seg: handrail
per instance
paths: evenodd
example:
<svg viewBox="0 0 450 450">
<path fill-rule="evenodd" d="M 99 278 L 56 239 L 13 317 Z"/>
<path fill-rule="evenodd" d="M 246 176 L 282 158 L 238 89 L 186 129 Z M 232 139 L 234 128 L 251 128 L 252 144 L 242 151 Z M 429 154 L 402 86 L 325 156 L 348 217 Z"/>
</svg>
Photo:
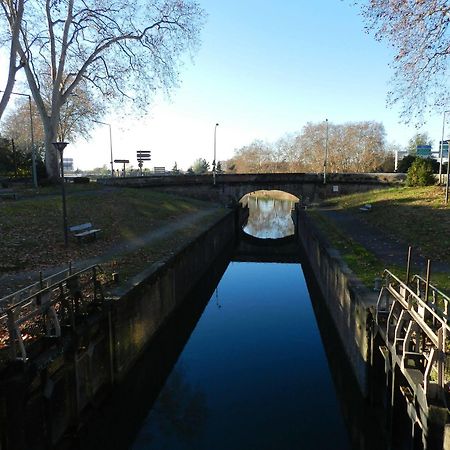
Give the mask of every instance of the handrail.
<svg viewBox="0 0 450 450">
<path fill-rule="evenodd" d="M 428 286 L 431 291 L 432 303 L 432 307 L 437 310 L 438 313 L 440 313 L 447 318 L 447 322 L 449 319 L 449 313 L 450 297 L 436 287 L 430 283 L 428 283 Z M 422 276 L 415 274 L 411 281 L 412 284 L 416 283 L 418 285 L 423 283 L 426 288 L 427 281 Z M 441 309 L 439 305 L 436 304 L 440 298 L 444 303 L 444 309 Z M 424 300 L 428 301 L 428 298 Z"/>
<path fill-rule="evenodd" d="M 26 298 L 2 311 L 0 315 L 0 326 L 4 327 L 3 332 L 7 332 L 11 358 L 26 361 L 27 353 L 25 342 L 26 337 L 21 329 L 25 325 L 28 336 L 40 336 L 44 335 L 56 337 L 61 336 L 61 324 L 67 323 L 73 327 L 76 325 L 76 318 L 79 312 L 88 305 L 92 303 L 91 298 L 95 301 L 104 299 L 101 283 L 98 279 L 98 273 L 104 270 L 98 265 L 93 265 L 76 272 L 30 295 Z M 93 292 L 86 293 L 86 286 L 92 283 Z M 81 277 L 91 271 L 93 273 L 86 279 Z M 42 315 L 43 321 L 36 319 Z M 46 332 L 41 331 L 44 325 Z"/>
<path fill-rule="evenodd" d="M 101 272 L 103 270 L 100 266 L 96 264 L 80 270 L 78 272 L 72 273 L 69 276 L 33 293 L 29 296 L 22 300 L 6 308 L 2 312 L 6 313 L 10 310 L 16 309 L 18 307 L 24 306 L 28 301 L 28 303 L 32 302 L 34 298 L 46 292 L 54 289 L 58 287 L 62 283 L 66 282 L 69 278 L 75 278 L 78 276 L 95 268 L 99 268 Z M 0 315 L 0 319 L 4 316 Z M 64 272 L 60 272 L 60 274 Z"/>
<path fill-rule="evenodd" d="M 387 269 L 385 269 L 382 276 L 394 279 L 398 284 L 401 288 L 408 292 L 409 296 L 413 298 L 422 308 L 432 315 L 435 319 L 439 321 L 443 327 L 445 327 L 450 333 L 450 327 L 448 323 L 448 319 L 446 317 L 442 317 L 432 308 L 423 300 L 406 284 L 391 272 Z M 410 310 L 412 309 L 412 304 L 405 300 L 405 304 L 403 306 Z M 399 296 L 399 300 L 403 303 L 402 295 L 399 292 L 395 291 Z M 419 314 L 421 314 L 417 311 L 413 311 Z M 390 285 L 386 286 L 389 288 Z"/>
<path fill-rule="evenodd" d="M 22 293 L 26 293 L 29 298 L 35 291 L 34 289 L 38 288 L 39 291 L 49 286 L 42 286 L 47 283 L 54 278 L 60 277 L 64 274 L 72 275 L 73 266 L 69 263 L 69 267 L 46 277 L 39 280 L 32 284 L 1 298 L 0 299 L 0 311 L 4 309 L 4 305 L 10 306 L 10 301 L 17 297 L 21 297 Z M 68 276 L 67 275 L 62 277 L 64 278 Z"/>
</svg>

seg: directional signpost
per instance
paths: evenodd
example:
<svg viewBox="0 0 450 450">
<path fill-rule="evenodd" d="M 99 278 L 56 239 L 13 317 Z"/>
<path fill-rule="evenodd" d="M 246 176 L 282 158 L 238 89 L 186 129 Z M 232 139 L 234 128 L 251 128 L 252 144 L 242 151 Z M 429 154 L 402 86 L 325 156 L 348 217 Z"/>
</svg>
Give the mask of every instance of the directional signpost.
<svg viewBox="0 0 450 450">
<path fill-rule="evenodd" d="M 125 177 L 125 165 L 129 163 L 129 160 L 125 159 L 115 159 L 114 162 L 115 163 L 123 164 L 123 177 Z"/>
<path fill-rule="evenodd" d="M 142 172 L 143 162 L 146 161 L 150 161 L 151 159 L 151 151 L 149 150 L 139 150 L 136 152 L 137 154 L 138 165 L 140 170 L 140 174 L 142 177 Z"/>
</svg>

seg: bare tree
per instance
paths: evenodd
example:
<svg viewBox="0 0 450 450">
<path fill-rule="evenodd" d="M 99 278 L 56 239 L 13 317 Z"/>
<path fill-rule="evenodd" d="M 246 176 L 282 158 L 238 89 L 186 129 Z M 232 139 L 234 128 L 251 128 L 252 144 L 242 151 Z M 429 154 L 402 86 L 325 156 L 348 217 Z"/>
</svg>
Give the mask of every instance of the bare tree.
<svg viewBox="0 0 450 450">
<path fill-rule="evenodd" d="M 23 67 L 23 63 L 18 57 L 18 50 L 20 42 L 20 32 L 22 24 L 22 20 L 24 11 L 24 0 L 0 0 L 0 4 L 3 12 L 0 16 L 0 29 L 5 30 L 0 33 L 0 45 L 9 45 L 9 59 L 7 79 L 6 85 L 0 99 L 0 119 L 2 116 L 8 103 L 14 87 L 16 73 Z"/>
<path fill-rule="evenodd" d="M 187 0 L 28 0 L 20 30 L 21 37 L 18 47 L 18 53 L 23 63 L 28 84 L 41 117 L 45 134 L 46 164 L 49 177 L 58 178 L 58 159 L 51 143 L 57 139 L 64 139 L 64 131 L 60 126 L 62 106 L 67 103 L 78 86 L 82 83 L 97 95 L 97 100 L 109 103 L 115 98 L 132 100 L 140 107 L 145 107 L 151 95 L 156 89 L 163 88 L 167 90 L 176 85 L 181 56 L 188 50 L 192 50 L 198 42 L 198 35 L 203 22 L 203 12 L 197 3 Z M 49 100 L 45 99 L 45 86 L 47 77 L 51 80 L 51 94 Z M 10 4 L 6 2 L 5 14 L 10 13 Z"/>
<path fill-rule="evenodd" d="M 286 136 L 272 144 L 256 141 L 235 151 L 233 158 L 227 162 L 227 168 L 239 173 L 304 172 L 313 172 L 318 173 L 322 171 L 325 157 L 326 123 L 307 123 L 299 134 Z M 327 168 L 329 172 L 372 172 L 382 166 L 387 156 L 385 148 L 385 132 L 382 123 L 368 121 L 342 124 L 329 124 L 329 130 Z"/>
<path fill-rule="evenodd" d="M 395 48 L 396 54 L 393 61 L 394 75 L 394 82 L 392 92 L 388 95 L 391 103 L 399 102 L 402 106 L 402 117 L 408 121 L 412 119 L 417 123 L 421 122 L 424 113 L 430 107 L 440 111 L 447 108 L 450 99 L 448 89 L 448 58 L 450 54 L 450 37 L 448 31 L 448 27 L 450 19 L 450 7 L 447 0 L 416 0 L 412 1 L 396 0 L 379 0 L 361 1 L 363 15 L 368 25 L 368 30 L 374 30 L 377 40 L 385 40 Z"/>
<path fill-rule="evenodd" d="M 92 127 L 92 120 L 95 120 L 103 111 L 103 107 L 91 93 L 82 82 L 72 93 L 65 104 L 61 106 L 59 127 L 62 136 L 66 139 L 74 139 L 81 136 L 87 138 Z M 17 108 L 5 115 L 1 123 L 0 131 L 3 136 L 14 140 L 19 147 L 30 150 L 30 125 L 31 127 L 30 112 L 28 101 L 19 103 Z M 34 135 L 34 143 L 38 153 L 45 152 L 45 134 L 43 125 L 36 105 L 33 101 L 31 104 L 31 112 L 33 121 Z M 50 104 L 51 86 L 47 85 L 48 88 L 46 93 L 42 92 L 43 99 L 48 108 Z"/>
</svg>

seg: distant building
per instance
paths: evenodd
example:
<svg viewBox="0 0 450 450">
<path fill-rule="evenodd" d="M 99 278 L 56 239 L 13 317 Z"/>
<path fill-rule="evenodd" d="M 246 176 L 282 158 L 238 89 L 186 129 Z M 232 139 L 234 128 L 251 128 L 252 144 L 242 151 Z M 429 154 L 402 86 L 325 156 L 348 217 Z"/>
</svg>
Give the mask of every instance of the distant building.
<svg viewBox="0 0 450 450">
<path fill-rule="evenodd" d="M 63 163 L 64 171 L 70 172 L 74 170 L 73 159 L 74 158 L 63 158 Z"/>
</svg>

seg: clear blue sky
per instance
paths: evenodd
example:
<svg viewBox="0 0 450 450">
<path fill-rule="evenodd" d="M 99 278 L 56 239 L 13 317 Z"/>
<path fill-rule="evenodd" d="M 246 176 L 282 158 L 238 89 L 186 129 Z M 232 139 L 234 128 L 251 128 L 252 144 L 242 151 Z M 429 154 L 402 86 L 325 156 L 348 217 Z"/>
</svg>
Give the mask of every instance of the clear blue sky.
<svg viewBox="0 0 450 450">
<path fill-rule="evenodd" d="M 202 34 L 202 44 L 193 64 L 188 58 L 181 72 L 181 86 L 173 91 L 170 100 L 158 96 L 150 107 L 149 116 L 140 120 L 119 120 L 112 116 L 103 119 L 113 124 L 114 158 L 128 158 L 135 163 L 135 149 L 152 149 L 153 162 L 147 166 L 166 166 L 169 170 L 175 161 L 185 170 L 198 156 L 212 161 L 214 124 L 218 121 L 217 144 L 218 160 L 232 157 L 233 150 L 258 139 L 273 141 L 287 133 L 298 131 L 309 121 L 316 122 L 328 119 L 335 123 L 370 120 L 382 122 L 385 126 L 388 141 L 404 145 L 416 131 L 413 127 L 400 124 L 398 110 L 386 108 L 386 97 L 392 72 L 388 67 L 394 51 L 364 32 L 364 24 L 357 8 L 349 1 L 333 0 L 297 1 L 289 0 L 284 2 L 247 0 L 243 1 L 199 0 L 209 16 Z M 75 159 L 75 166 L 84 167 L 101 166 L 109 161 L 107 127 L 98 127 L 89 142 L 79 142 L 67 148 L 66 155 Z M 441 118 L 435 115 L 421 131 L 428 131 L 435 140 L 440 139 Z"/>
</svg>

